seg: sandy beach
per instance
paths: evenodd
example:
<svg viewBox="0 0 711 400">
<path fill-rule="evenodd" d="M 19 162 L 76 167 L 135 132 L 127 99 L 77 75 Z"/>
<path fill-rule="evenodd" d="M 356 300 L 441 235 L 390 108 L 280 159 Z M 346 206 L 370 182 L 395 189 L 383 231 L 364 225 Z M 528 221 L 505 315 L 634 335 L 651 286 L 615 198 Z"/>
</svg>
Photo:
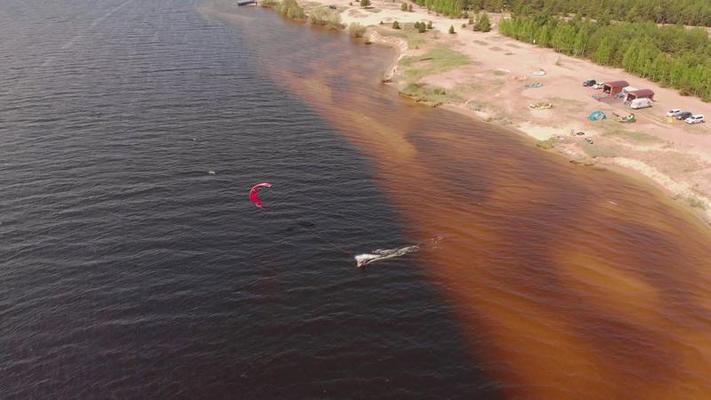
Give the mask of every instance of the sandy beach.
<svg viewBox="0 0 711 400">
<path fill-rule="evenodd" d="M 368 10 L 346 0 L 334 0 L 326 4 L 337 7 L 343 25 L 358 23 L 369 28 L 365 36 L 372 42 L 392 46 L 398 50 L 399 56 L 384 80 L 398 87 L 403 94 L 435 106 L 445 107 L 488 122 L 509 127 L 530 136 L 543 149 L 557 152 L 577 164 L 613 169 L 646 177 L 707 221 L 711 221 L 711 127 L 708 123 L 693 125 L 665 117 L 666 111 L 677 108 L 711 116 L 711 105 L 697 98 L 681 96 L 675 89 L 666 88 L 618 69 L 600 66 L 588 61 L 567 56 L 506 37 L 497 32 L 497 23 L 501 16 L 491 15 L 493 27 L 490 33 L 474 32 L 466 19 L 450 19 L 413 4 L 413 12 L 402 11 L 400 2 L 374 1 Z M 606 82 L 624 80 L 637 88 L 652 89 L 655 93 L 654 106 L 646 109 L 632 110 L 620 101 L 600 101 L 595 98 L 602 91 L 582 86 L 582 82 L 589 79 Z M 410 26 L 417 21 L 432 21 L 433 28 L 426 33 L 418 33 Z M 637 122 L 629 124 L 617 122 L 615 115 L 626 115 L 633 111 Z M 606 120 L 591 122 L 586 117 L 596 109 L 608 115 Z M 552 109 L 534 110 L 528 106 L 537 102 L 551 103 Z M 301 2 L 307 12 L 322 5 L 312 2 Z M 392 29 L 392 21 L 398 21 L 404 29 Z M 543 85 L 537 88 L 525 87 L 536 82 Z M 447 33 L 451 25 L 457 34 Z M 449 61 L 463 55 L 464 60 Z M 546 73 L 542 76 L 534 74 L 540 70 Z"/>
</svg>

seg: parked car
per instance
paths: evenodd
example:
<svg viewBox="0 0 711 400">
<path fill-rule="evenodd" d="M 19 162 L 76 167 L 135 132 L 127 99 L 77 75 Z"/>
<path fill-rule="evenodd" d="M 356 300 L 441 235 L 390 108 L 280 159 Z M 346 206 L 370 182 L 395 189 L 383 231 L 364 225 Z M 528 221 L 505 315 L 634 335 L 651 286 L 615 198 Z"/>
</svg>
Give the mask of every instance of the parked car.
<svg viewBox="0 0 711 400">
<path fill-rule="evenodd" d="M 704 123 L 705 121 L 704 116 L 699 114 L 700 115 L 693 115 L 687 118 L 685 121 L 688 124 L 695 124 Z"/>
<path fill-rule="evenodd" d="M 596 84 L 597 83 L 596 80 L 592 79 L 591 80 L 587 80 L 583 82 L 583 86 L 586 87 L 590 87 Z"/>
<path fill-rule="evenodd" d="M 691 112 L 688 112 L 684 111 L 674 117 L 675 118 L 679 120 L 685 120 L 693 115 Z"/>
<path fill-rule="evenodd" d="M 603 82 L 597 82 L 591 87 L 594 89 L 599 90 L 603 89 L 605 83 Z"/>
<path fill-rule="evenodd" d="M 640 109 L 645 108 L 652 107 L 652 100 L 648 98 L 638 98 L 640 99 L 635 99 L 630 102 L 630 107 L 633 109 Z"/>
<path fill-rule="evenodd" d="M 682 110 L 678 109 L 670 109 L 666 114 L 667 117 L 674 117 L 682 113 Z"/>
</svg>

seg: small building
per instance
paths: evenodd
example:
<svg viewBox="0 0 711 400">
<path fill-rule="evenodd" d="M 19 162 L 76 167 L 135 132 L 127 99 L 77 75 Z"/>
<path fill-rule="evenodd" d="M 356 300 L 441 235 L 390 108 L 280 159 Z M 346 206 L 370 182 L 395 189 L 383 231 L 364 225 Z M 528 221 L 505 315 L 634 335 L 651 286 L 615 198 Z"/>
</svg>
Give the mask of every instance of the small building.
<svg viewBox="0 0 711 400">
<path fill-rule="evenodd" d="M 654 100 L 654 94 L 655 94 L 652 90 L 648 89 L 641 89 L 634 91 L 628 92 L 625 98 L 625 102 L 630 102 L 636 99 L 647 98 L 651 100 Z"/>
<path fill-rule="evenodd" d="M 622 91 L 626 87 L 630 84 L 626 81 L 621 80 L 619 81 L 606 82 L 603 86 L 603 93 L 606 93 L 612 96 L 616 95 Z"/>
</svg>

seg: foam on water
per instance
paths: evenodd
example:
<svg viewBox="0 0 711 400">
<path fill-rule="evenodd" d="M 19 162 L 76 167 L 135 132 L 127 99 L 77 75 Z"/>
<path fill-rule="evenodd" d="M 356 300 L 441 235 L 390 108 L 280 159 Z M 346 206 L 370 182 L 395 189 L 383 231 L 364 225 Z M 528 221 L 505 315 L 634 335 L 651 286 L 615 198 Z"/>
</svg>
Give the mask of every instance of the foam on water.
<svg viewBox="0 0 711 400">
<path fill-rule="evenodd" d="M 364 253 L 354 256 L 357 268 L 362 268 L 369 264 L 376 262 L 403 256 L 405 255 L 414 253 L 424 248 L 429 248 L 434 249 L 442 239 L 442 237 L 438 236 L 420 244 L 410 245 L 398 248 L 390 249 L 377 249 L 369 253 Z"/>
</svg>

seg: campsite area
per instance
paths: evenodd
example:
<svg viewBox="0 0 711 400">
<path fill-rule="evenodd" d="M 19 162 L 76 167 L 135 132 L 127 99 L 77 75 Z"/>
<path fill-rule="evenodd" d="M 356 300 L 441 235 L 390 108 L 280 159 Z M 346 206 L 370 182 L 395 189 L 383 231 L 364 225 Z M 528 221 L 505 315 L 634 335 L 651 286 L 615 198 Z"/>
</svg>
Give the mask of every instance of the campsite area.
<svg viewBox="0 0 711 400">
<path fill-rule="evenodd" d="M 673 89 L 661 87 L 655 83 L 614 68 L 605 67 L 506 37 L 497 32 L 497 23 L 501 15 L 490 15 L 493 24 L 491 32 L 474 32 L 467 19 L 453 19 L 438 15 L 414 4 L 412 12 L 400 10 L 402 3 L 375 0 L 367 10 L 346 0 L 335 0 L 327 4 L 337 7 L 344 25 L 358 23 L 369 28 L 365 36 L 368 40 L 394 46 L 399 52 L 398 61 L 387 78 L 404 94 L 418 101 L 455 110 L 494 123 L 510 127 L 531 136 L 541 148 L 559 152 L 577 164 L 607 168 L 621 167 L 625 171 L 646 176 L 665 189 L 673 197 L 701 212 L 707 220 L 711 219 L 711 124 L 690 125 L 664 116 L 670 108 L 711 116 L 711 105 L 695 97 L 683 96 Z M 600 82 L 626 81 L 636 89 L 648 89 L 654 92 L 653 107 L 633 110 L 619 99 L 601 98 L 602 90 L 583 86 L 583 82 L 590 79 Z M 412 25 L 419 21 L 432 21 L 432 29 L 419 34 Z M 608 118 L 592 122 L 587 118 L 593 111 L 602 111 Z M 626 117 L 631 111 L 635 117 L 633 123 L 619 122 L 617 116 Z M 551 108 L 538 109 L 530 107 L 539 103 L 550 104 Z M 304 3 L 306 9 L 317 7 L 317 3 Z M 397 21 L 402 29 L 392 29 L 393 21 Z M 450 26 L 454 28 L 455 34 L 449 34 Z"/>
</svg>

